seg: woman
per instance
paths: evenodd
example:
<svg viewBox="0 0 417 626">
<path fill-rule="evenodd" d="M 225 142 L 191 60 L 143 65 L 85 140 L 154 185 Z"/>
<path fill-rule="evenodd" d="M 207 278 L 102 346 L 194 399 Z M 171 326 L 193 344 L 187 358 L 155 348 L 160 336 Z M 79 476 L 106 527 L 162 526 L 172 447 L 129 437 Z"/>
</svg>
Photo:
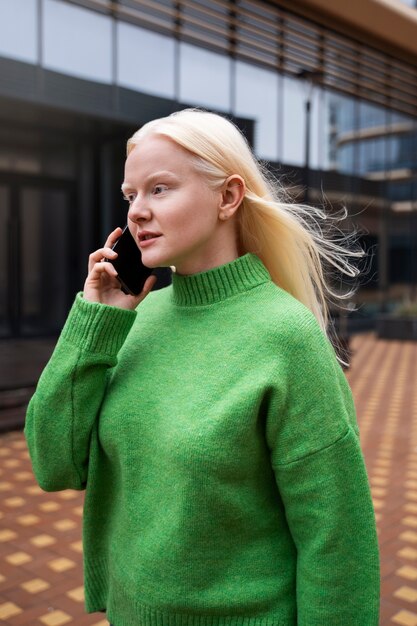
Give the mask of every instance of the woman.
<svg viewBox="0 0 417 626">
<path fill-rule="evenodd" d="M 113 230 L 103 247 L 92 254 L 83 293 L 78 294 L 57 345 L 28 408 L 25 432 L 37 481 L 44 490 L 86 489 L 83 530 L 86 612 L 104 610 L 114 626 L 155 626 L 159 624 L 270 626 L 377 626 L 379 610 L 379 563 L 375 520 L 350 389 L 325 332 L 327 284 L 322 271 L 324 258 L 349 273 L 342 249 L 325 237 L 309 218 L 307 208 L 284 204 L 234 124 L 216 114 L 189 109 L 146 124 L 128 142 L 123 192 L 128 202 L 128 225 L 141 251 L 144 264 L 150 268 L 175 266 L 172 285 L 150 293 L 156 279 L 151 275 L 138 298 L 121 292 L 113 265 L 101 261 L 115 257 L 111 249 L 122 229 Z"/>
</svg>

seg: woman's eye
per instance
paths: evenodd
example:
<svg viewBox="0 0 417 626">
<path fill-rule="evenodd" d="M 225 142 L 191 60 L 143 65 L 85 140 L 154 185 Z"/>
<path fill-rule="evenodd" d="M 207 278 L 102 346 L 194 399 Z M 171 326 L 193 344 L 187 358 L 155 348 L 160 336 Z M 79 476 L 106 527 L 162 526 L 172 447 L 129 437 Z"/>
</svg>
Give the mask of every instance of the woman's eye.
<svg viewBox="0 0 417 626">
<path fill-rule="evenodd" d="M 162 192 L 168 189 L 166 185 L 157 185 L 153 187 L 153 192 L 155 195 L 159 195 Z"/>
<path fill-rule="evenodd" d="M 162 185 L 155 185 L 152 189 L 152 194 L 156 195 L 160 195 L 160 194 L 168 189 L 169 188 L 165 185 L 161 184 Z M 124 194 L 122 198 L 130 204 L 134 202 L 135 198 L 135 194 Z"/>
</svg>

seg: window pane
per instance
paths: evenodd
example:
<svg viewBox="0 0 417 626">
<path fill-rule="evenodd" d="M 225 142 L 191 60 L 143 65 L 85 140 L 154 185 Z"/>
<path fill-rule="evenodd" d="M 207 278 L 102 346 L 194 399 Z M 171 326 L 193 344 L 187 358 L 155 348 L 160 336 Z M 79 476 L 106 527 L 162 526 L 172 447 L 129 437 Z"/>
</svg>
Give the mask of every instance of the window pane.
<svg viewBox="0 0 417 626">
<path fill-rule="evenodd" d="M 387 110 L 388 124 L 392 124 L 411 123 L 413 122 L 413 119 L 408 117 L 407 115 L 394 111 L 390 110 Z"/>
<path fill-rule="evenodd" d="M 415 168 L 416 164 L 416 158 L 415 149 L 417 136 L 415 132 L 407 134 L 402 134 L 391 136 L 387 141 L 387 156 L 389 169 Z"/>
<path fill-rule="evenodd" d="M 329 92 L 321 91 L 320 102 L 319 138 L 318 136 L 320 159 L 319 167 L 324 170 L 337 170 L 337 152 L 336 143 L 337 139 L 336 132 L 336 113 Z"/>
<path fill-rule="evenodd" d="M 351 144 L 347 144 L 341 146 L 338 152 L 338 170 L 343 173 L 348 174 L 353 174 L 355 171 L 355 155 L 354 146 Z"/>
<path fill-rule="evenodd" d="M 386 159 L 388 139 L 388 127 L 387 123 L 388 119 L 387 110 L 381 107 L 373 105 L 360 100 L 358 109 L 359 113 L 359 128 L 355 139 L 358 149 L 359 160 L 358 161 L 358 172 L 360 176 L 365 177 L 369 173 L 379 172 L 380 176 L 384 177 L 387 168 L 386 163 Z"/>
<path fill-rule="evenodd" d="M 331 97 L 335 108 L 336 114 L 336 123 L 340 134 L 357 129 L 356 101 L 354 99 L 342 96 L 333 93 Z"/>
<path fill-rule="evenodd" d="M 130 24 L 118 23 L 118 76 L 117 81 L 121 86 L 143 92 L 165 97 L 174 98 L 174 81 L 175 43 L 174 39 L 164 36 Z"/>
<path fill-rule="evenodd" d="M 362 129 L 366 129 L 374 127 L 385 127 L 387 119 L 386 109 L 361 101 L 359 104 L 359 127 Z"/>
<path fill-rule="evenodd" d="M 401 114 L 391 111 L 387 111 L 387 134 L 386 149 L 387 169 L 399 170 L 405 168 L 415 169 L 417 161 L 415 146 L 416 146 L 417 135 L 415 123 L 413 119 Z"/>
<path fill-rule="evenodd" d="M 278 82 L 279 78 L 277 73 L 263 69 L 238 61 L 236 65 L 236 106 L 233 112 L 236 116 L 247 117 L 255 120 L 254 150 L 258 157 L 275 161 L 279 161 L 278 146 Z"/>
<path fill-rule="evenodd" d="M 0 0 L 0 56 L 11 57 L 26 62 L 37 63 L 38 59 L 37 48 L 37 0 L 19 0 L 19 2 L 7 0 Z"/>
<path fill-rule="evenodd" d="M 381 172 L 385 171 L 385 144 L 386 140 L 385 137 L 380 137 L 373 139 L 359 141 L 359 174 L 364 175 L 369 172 Z"/>
<path fill-rule="evenodd" d="M 112 50 L 111 19 L 96 12 L 55 0 L 45 0 L 44 7 L 44 29 L 43 46 L 44 66 L 52 70 L 100 82 L 108 83 L 112 82 Z"/>
<path fill-rule="evenodd" d="M 181 102 L 199 105 L 227 111 L 230 109 L 230 76 L 231 62 L 228 57 L 185 43 L 180 43 L 180 91 L 179 98 Z"/>
<path fill-rule="evenodd" d="M 330 92 L 326 92 L 326 106 L 328 122 L 325 141 L 328 147 L 328 156 L 329 168 L 351 175 L 354 171 L 354 163 L 355 153 L 354 149 L 355 137 L 354 131 L 356 127 L 355 100 Z"/>
<path fill-rule="evenodd" d="M 283 82 L 283 126 L 282 130 L 283 136 L 283 163 L 301 166 L 305 166 L 306 121 L 306 112 L 305 103 L 308 96 L 308 87 L 304 81 L 297 80 L 290 78 L 284 77 Z M 319 89 L 315 88 L 311 91 L 310 148 L 310 166 L 314 168 L 319 167 L 319 112 L 320 106 Z"/>
</svg>

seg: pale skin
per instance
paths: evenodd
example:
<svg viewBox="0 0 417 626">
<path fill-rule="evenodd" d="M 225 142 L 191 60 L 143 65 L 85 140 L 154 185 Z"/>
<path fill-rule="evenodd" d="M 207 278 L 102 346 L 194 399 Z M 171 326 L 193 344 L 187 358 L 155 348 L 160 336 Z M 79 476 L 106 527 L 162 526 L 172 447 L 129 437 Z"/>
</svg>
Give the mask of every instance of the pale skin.
<svg viewBox="0 0 417 626">
<path fill-rule="evenodd" d="M 188 152 L 167 138 L 153 135 L 141 139 L 126 159 L 123 192 L 129 203 L 128 218 L 129 229 L 140 249 L 139 232 L 146 230 L 160 235 L 155 242 L 141 249 L 143 262 L 148 268 L 175 266 L 177 273 L 188 275 L 204 271 L 231 261 L 238 257 L 236 213 L 244 197 L 246 189 L 243 178 L 237 173 L 227 177 L 222 185 L 215 190 L 210 189 L 202 175 L 193 169 Z M 126 295 L 121 291 L 116 271 L 111 263 L 102 262 L 118 257 L 111 249 L 122 233 L 122 228 L 116 228 L 108 237 L 103 247 L 92 253 L 89 258 L 87 278 L 84 287 L 84 299 L 130 310 L 135 309 L 151 291 L 157 279 L 154 275 L 146 280 L 143 290 L 138 296 Z"/>
</svg>

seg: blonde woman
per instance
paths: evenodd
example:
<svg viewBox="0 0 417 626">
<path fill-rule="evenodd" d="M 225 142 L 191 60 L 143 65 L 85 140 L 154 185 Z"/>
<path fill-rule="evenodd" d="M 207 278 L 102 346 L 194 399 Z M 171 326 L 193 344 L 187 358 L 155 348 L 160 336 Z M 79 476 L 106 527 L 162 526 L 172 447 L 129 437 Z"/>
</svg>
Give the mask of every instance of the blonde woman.
<svg viewBox="0 0 417 626">
<path fill-rule="evenodd" d="M 308 220 L 309 209 L 284 203 L 277 188 L 266 176 L 239 130 L 222 116 L 191 108 L 147 123 L 129 139 L 123 186 L 129 227 L 149 268 L 175 266 L 170 286 L 151 292 L 156 277 L 149 277 L 139 297 L 123 294 L 112 265 L 100 261 L 115 258 L 111 248 L 122 230 L 112 231 L 103 247 L 91 254 L 83 293 L 78 294 L 54 352 L 28 408 L 25 432 L 37 481 L 44 490 L 86 489 L 83 526 L 85 602 L 87 612 L 105 611 L 113 626 L 377 626 L 379 611 L 379 561 L 375 520 L 351 392 L 326 334 L 326 303 L 331 290 L 322 268 L 325 260 L 350 273 L 343 249 L 325 237 L 317 219 Z"/>
</svg>

